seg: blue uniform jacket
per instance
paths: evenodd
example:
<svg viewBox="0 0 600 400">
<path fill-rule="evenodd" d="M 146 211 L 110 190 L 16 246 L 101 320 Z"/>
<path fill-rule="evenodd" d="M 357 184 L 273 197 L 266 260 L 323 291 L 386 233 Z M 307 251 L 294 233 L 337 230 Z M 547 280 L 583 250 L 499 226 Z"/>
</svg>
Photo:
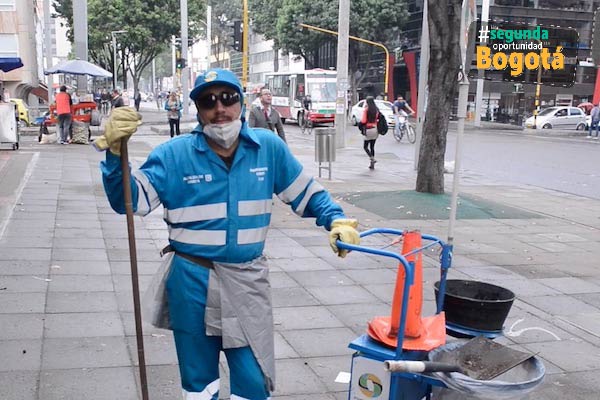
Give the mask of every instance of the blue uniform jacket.
<svg viewBox="0 0 600 400">
<path fill-rule="evenodd" d="M 177 251 L 221 262 L 236 263 L 250 261 L 262 254 L 270 220 L 274 194 L 291 207 L 296 214 L 302 217 L 316 217 L 316 224 L 329 229 L 334 219 L 345 218 L 342 210 L 317 181 L 303 172 L 303 167 L 280 138 L 268 130 L 248 128 L 244 122 L 240 135 L 240 141 L 230 171 L 219 156 L 210 149 L 199 125 L 192 133 L 174 138 L 155 148 L 140 169 L 132 173 L 132 191 L 134 212 L 138 215 L 145 216 L 162 203 L 164 210 L 164 218 L 168 226 L 170 243 Z M 125 213 L 122 185 L 122 175 L 119 158 L 108 151 L 101 165 L 104 187 L 112 207 L 118 213 Z"/>
</svg>

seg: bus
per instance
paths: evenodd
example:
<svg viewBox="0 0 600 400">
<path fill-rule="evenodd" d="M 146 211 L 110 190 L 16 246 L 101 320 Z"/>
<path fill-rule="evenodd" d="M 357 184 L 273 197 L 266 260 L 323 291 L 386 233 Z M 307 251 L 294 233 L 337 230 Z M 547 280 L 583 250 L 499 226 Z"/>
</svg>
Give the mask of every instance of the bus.
<svg viewBox="0 0 600 400">
<path fill-rule="evenodd" d="M 313 124 L 333 123 L 335 118 L 336 87 L 337 73 L 333 71 L 321 69 L 314 69 L 295 72 L 275 72 L 266 74 L 266 86 L 272 93 L 272 106 L 280 113 L 283 123 L 286 119 L 295 120 L 300 124 L 304 116 L 303 101 L 306 95 L 310 95 L 312 104 L 308 117 Z"/>
</svg>

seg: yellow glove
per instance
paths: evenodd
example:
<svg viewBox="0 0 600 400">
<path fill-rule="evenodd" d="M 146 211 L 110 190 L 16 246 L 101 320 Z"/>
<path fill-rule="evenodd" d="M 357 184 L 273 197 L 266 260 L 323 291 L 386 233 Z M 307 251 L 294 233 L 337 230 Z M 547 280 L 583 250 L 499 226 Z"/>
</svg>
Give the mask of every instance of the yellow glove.
<svg viewBox="0 0 600 400">
<path fill-rule="evenodd" d="M 133 109 L 135 108 L 127 107 L 114 108 L 106 124 L 104 135 L 100 136 L 93 143 L 93 145 L 99 152 L 110 148 L 111 152 L 116 155 L 120 155 L 121 139 L 125 138 L 127 139 L 137 131 L 137 127 L 141 124 L 141 115 Z"/>
<path fill-rule="evenodd" d="M 332 249 L 339 257 L 343 258 L 347 255 L 348 251 L 343 249 L 338 249 L 335 241 L 339 240 L 345 243 L 356 245 L 360 244 L 360 237 L 358 232 L 356 229 L 358 226 L 358 221 L 354 219 L 336 219 L 331 225 L 331 230 L 329 236 L 330 245 Z"/>
</svg>

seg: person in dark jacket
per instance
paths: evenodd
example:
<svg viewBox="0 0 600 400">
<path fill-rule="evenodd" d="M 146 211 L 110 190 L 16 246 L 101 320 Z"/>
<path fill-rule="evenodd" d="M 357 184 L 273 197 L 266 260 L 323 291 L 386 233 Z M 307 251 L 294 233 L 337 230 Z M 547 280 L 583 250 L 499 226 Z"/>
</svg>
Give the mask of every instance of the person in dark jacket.
<svg viewBox="0 0 600 400">
<path fill-rule="evenodd" d="M 269 89 L 265 88 L 261 90 L 260 97 L 260 105 L 256 106 L 253 106 L 250 112 L 248 124 L 251 127 L 263 128 L 268 129 L 274 132 L 276 130 L 279 137 L 286 143 L 286 139 L 281 117 L 277 110 L 273 109 L 271 105 L 272 99 L 272 95 Z"/>
<path fill-rule="evenodd" d="M 114 89 L 113 91 L 112 98 L 112 108 L 115 108 L 122 107 L 125 105 L 122 97 L 118 89 Z"/>
</svg>

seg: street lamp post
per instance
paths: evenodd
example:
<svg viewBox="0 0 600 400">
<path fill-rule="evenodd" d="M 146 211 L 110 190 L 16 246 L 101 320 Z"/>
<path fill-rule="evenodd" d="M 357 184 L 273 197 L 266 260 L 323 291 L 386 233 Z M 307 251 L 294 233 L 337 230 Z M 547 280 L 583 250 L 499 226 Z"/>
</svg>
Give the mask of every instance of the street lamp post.
<svg viewBox="0 0 600 400">
<path fill-rule="evenodd" d="M 127 33 L 127 31 L 125 30 L 117 30 L 115 31 L 111 31 L 112 42 L 113 50 L 113 89 L 117 89 L 117 62 L 116 35 L 119 34 L 123 33 Z"/>
</svg>

